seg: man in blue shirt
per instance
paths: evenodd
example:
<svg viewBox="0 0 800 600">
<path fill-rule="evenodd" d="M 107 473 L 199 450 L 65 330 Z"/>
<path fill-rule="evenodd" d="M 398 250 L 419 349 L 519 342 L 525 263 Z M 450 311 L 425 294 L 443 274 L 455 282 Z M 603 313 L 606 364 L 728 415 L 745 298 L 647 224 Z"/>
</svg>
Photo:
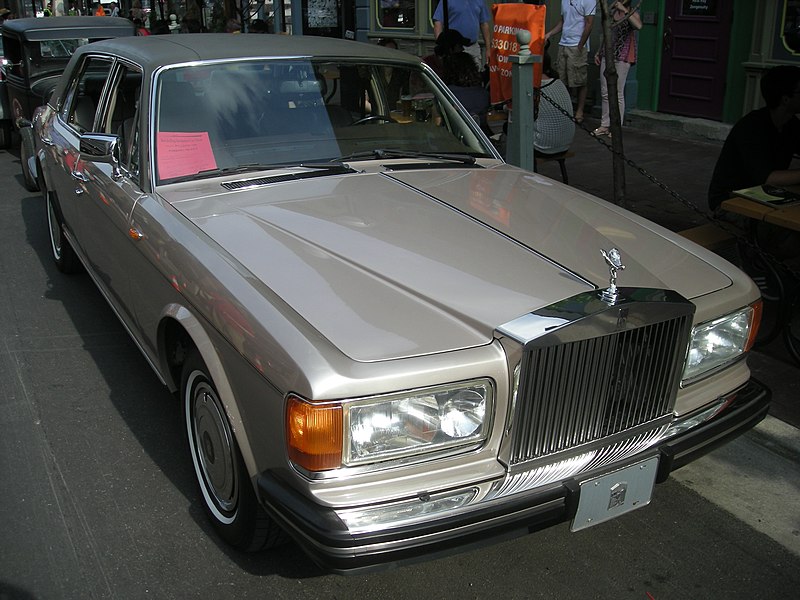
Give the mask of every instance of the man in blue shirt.
<svg viewBox="0 0 800 600">
<path fill-rule="evenodd" d="M 473 57 L 480 70 L 487 63 L 482 59 L 480 46 L 478 42 L 479 35 L 482 36 L 487 53 L 490 47 L 491 38 L 490 21 L 490 16 L 484 0 L 447 0 L 448 11 L 446 23 L 443 8 L 443 3 L 440 1 L 433 15 L 434 27 L 434 35 L 438 38 L 439 34 L 446 29 L 456 30 L 471 43 L 463 49 Z"/>
</svg>

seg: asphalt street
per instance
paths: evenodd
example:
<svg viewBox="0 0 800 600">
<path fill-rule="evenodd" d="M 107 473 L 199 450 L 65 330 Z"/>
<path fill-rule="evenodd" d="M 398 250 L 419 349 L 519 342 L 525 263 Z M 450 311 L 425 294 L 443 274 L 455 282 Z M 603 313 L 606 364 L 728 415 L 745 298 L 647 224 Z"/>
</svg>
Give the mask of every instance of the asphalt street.
<svg viewBox="0 0 800 600">
<path fill-rule="evenodd" d="M 651 505 L 576 534 L 565 525 L 449 557 L 373 574 L 344 577 L 322 573 L 292 543 L 275 552 L 247 555 L 232 551 L 217 540 L 206 521 L 196 491 L 183 436 L 178 403 L 161 385 L 87 276 L 63 276 L 50 261 L 43 200 L 22 187 L 17 153 L 0 151 L 0 307 L 0 599 L 145 598 L 555 598 L 674 599 L 795 597 L 800 586 L 800 519 L 796 500 L 800 487 L 797 429 L 771 418 L 752 432 L 682 470 L 656 489 Z M 776 376 L 767 370 L 761 379 Z"/>
</svg>

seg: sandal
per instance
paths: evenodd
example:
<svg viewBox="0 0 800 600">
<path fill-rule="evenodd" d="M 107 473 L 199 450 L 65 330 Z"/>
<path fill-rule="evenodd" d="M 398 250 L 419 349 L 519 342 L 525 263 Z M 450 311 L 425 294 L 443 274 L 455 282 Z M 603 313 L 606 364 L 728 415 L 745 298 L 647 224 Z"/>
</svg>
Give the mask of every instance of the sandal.
<svg viewBox="0 0 800 600">
<path fill-rule="evenodd" d="M 609 136 L 610 138 L 611 134 L 609 128 L 601 126 L 601 127 L 596 128 L 592 133 L 595 137 L 605 136 Z"/>
</svg>

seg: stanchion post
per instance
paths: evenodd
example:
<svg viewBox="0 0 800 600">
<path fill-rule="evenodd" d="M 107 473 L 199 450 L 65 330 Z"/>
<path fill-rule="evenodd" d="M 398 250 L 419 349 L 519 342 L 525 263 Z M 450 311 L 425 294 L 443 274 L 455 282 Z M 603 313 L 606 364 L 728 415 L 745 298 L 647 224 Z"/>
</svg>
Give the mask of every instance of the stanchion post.
<svg viewBox="0 0 800 600">
<path fill-rule="evenodd" d="M 512 64 L 512 117 L 509 129 L 509 138 L 507 146 L 507 159 L 509 163 L 530 171 L 534 171 L 534 151 L 533 147 L 534 131 L 534 95 L 533 82 L 534 64 L 542 62 L 542 56 L 531 54 L 529 46 L 532 37 L 530 32 L 526 30 L 520 30 L 517 34 L 519 49 L 518 54 L 509 56 L 509 60 Z"/>
</svg>

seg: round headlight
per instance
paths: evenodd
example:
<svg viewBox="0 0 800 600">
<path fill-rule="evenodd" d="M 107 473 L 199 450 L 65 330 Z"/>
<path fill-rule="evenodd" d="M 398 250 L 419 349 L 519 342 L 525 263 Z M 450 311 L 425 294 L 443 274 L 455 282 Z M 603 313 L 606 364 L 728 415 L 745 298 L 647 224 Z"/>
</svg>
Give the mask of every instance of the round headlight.
<svg viewBox="0 0 800 600">
<path fill-rule="evenodd" d="M 440 408 L 440 425 L 442 432 L 452 438 L 460 438 L 470 436 L 480 428 L 484 421 L 485 406 L 484 399 L 480 394 L 473 390 L 462 390 L 446 400 Z"/>
</svg>

